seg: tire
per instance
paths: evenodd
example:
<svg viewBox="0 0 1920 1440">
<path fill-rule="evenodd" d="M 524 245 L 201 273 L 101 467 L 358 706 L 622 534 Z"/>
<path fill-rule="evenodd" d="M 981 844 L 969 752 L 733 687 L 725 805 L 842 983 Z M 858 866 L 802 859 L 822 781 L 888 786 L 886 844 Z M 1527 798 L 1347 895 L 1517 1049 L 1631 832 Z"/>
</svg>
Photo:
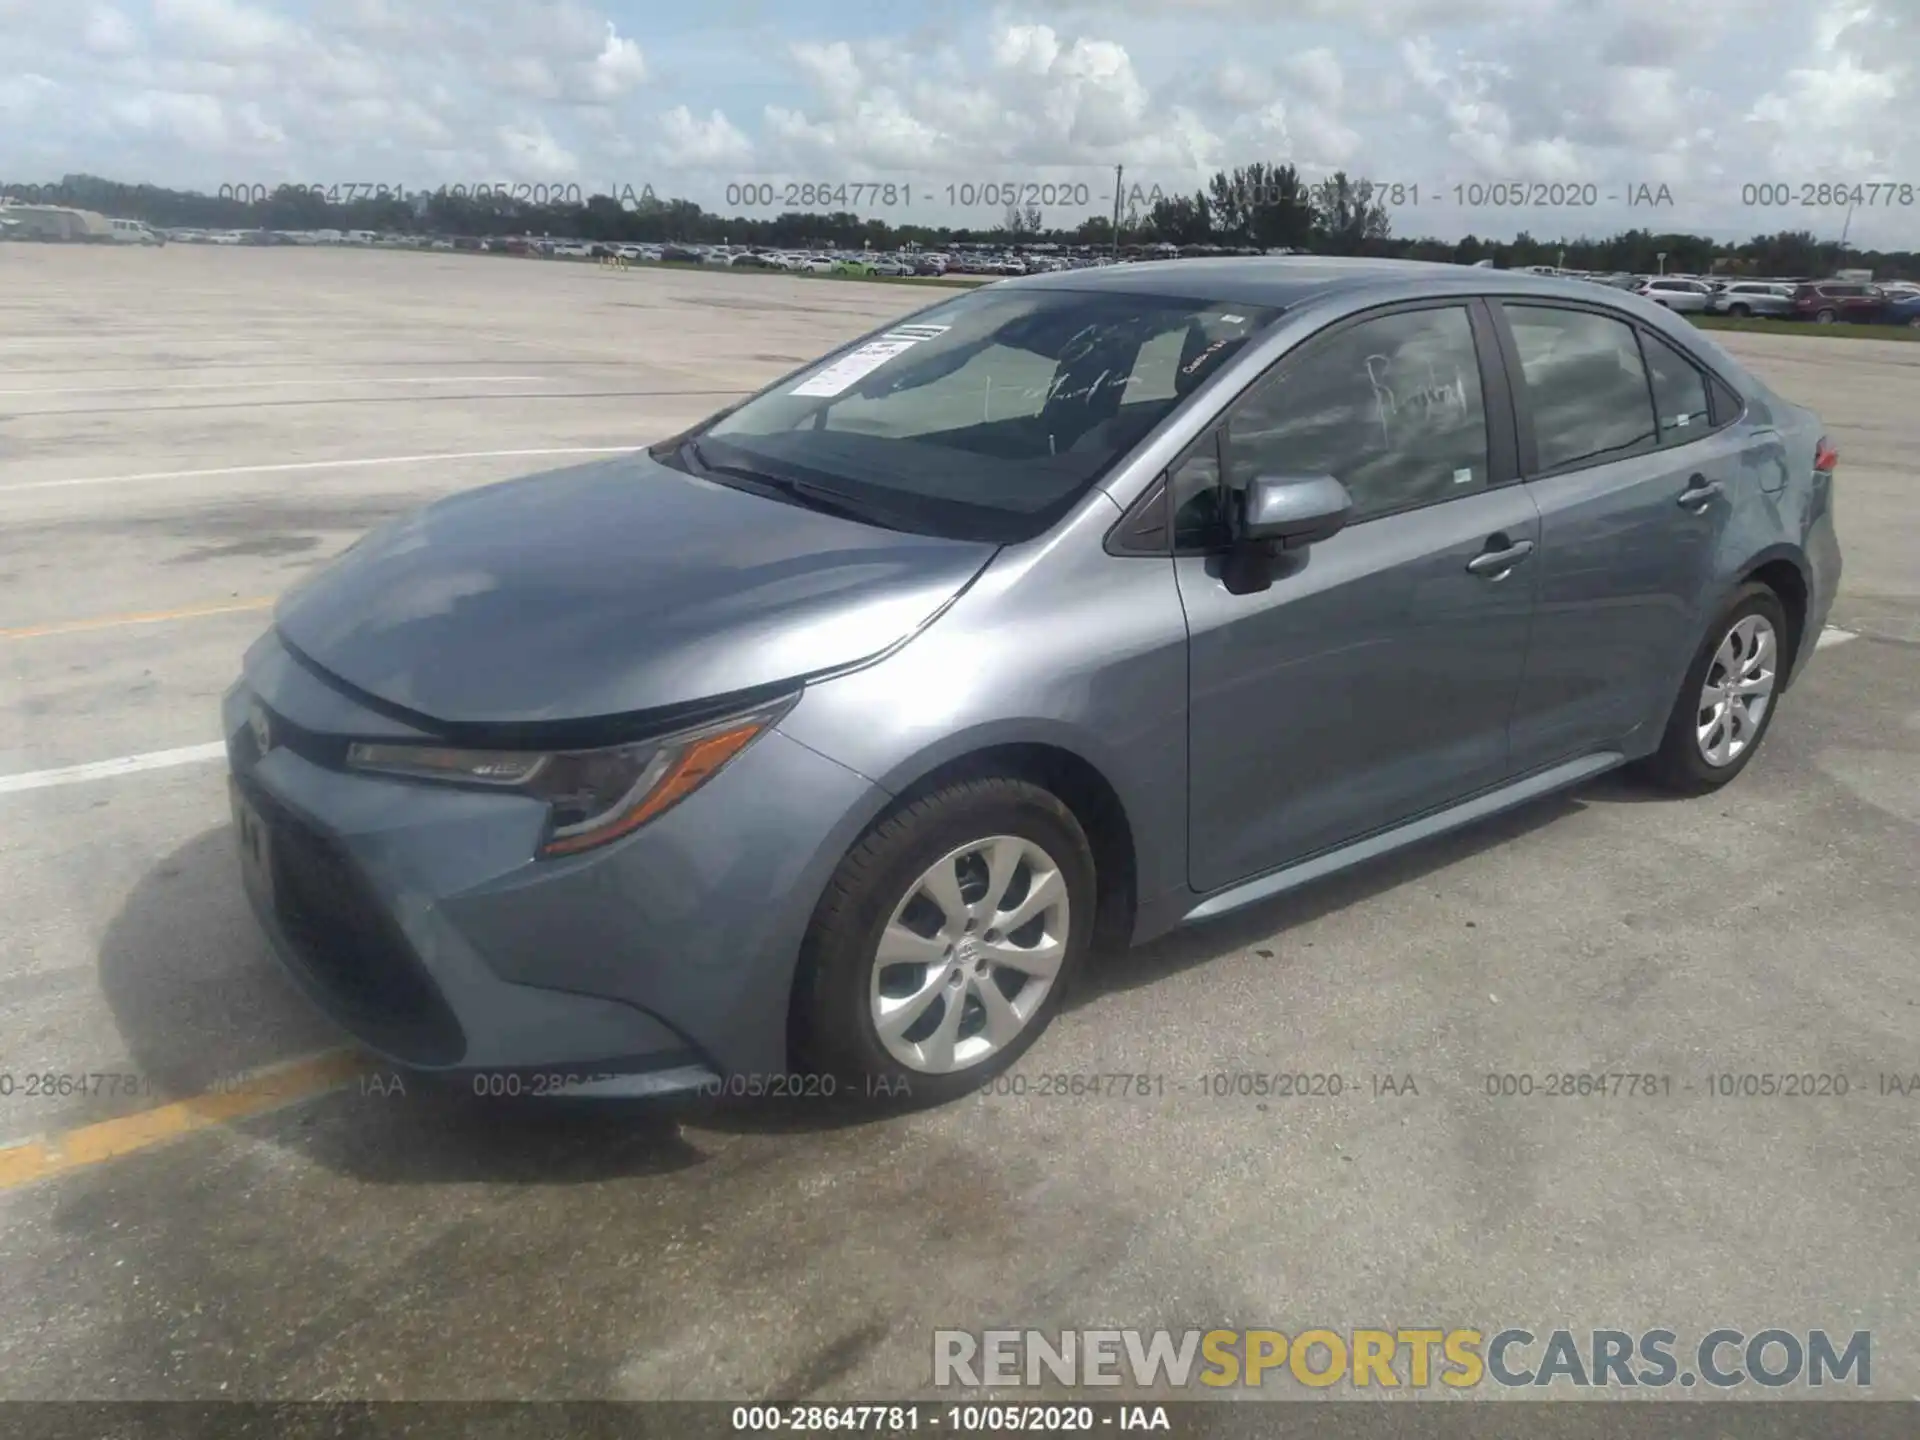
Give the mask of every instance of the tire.
<svg viewBox="0 0 1920 1440">
<path fill-rule="evenodd" d="M 836 1076 L 852 1093 L 907 1098 L 913 1105 L 940 1104 L 970 1092 L 1014 1063 L 1051 1022 L 1085 957 L 1095 924 L 1096 876 L 1091 847 L 1075 815 L 1056 795 L 1034 784 L 1007 776 L 960 780 L 907 803 L 880 820 L 845 856 L 817 907 L 802 949 L 793 1000 L 792 1039 L 796 1057 L 811 1070 Z M 1060 884 L 1045 883 L 1039 894 L 1061 896 L 1024 925 L 989 945 L 987 853 L 1004 858 L 1017 852 L 1021 858 L 999 878 L 1013 908 L 1035 897 L 1036 877 L 1051 871 Z M 933 902 L 922 882 L 934 868 L 960 879 L 956 898 L 973 903 L 971 934 Z M 1031 947 L 1035 955 L 1065 930 L 1050 982 L 1038 993 L 1028 989 L 1039 978 L 992 960 Z M 989 1034 L 984 986 L 996 986 L 1006 1008 L 993 1007 L 1002 1024 L 1024 1008 L 1023 1022 L 996 1040 Z M 882 1038 L 877 1013 L 891 1003 L 903 1017 L 924 996 L 912 1024 L 895 1023 L 892 1043 Z M 938 1069 L 949 1017 L 959 1033 L 947 1046 L 951 1068 Z M 884 967 L 879 958 L 883 935 L 891 936 L 890 954 L 911 957 Z M 993 851 L 969 852 L 992 841 Z"/>
<path fill-rule="evenodd" d="M 1777 594 L 1765 585 L 1750 582 L 1739 590 L 1709 628 L 1686 673 L 1668 719 L 1659 749 L 1641 766 L 1645 775 L 1675 793 L 1697 795 L 1717 790 L 1737 777 L 1759 749 L 1776 713 L 1786 667 L 1790 662 L 1791 630 Z M 1762 629 L 1772 635 L 1772 655 L 1763 665 L 1769 683 L 1758 719 L 1744 730 L 1728 716 L 1715 727 L 1702 726 L 1701 717 L 1710 715 L 1705 691 L 1710 674 L 1718 681 L 1723 672 L 1729 647 L 1736 632 L 1759 633 Z M 1711 744 L 1731 734 L 1739 749 Z M 1718 764 L 1709 751 L 1724 748 Z M 1751 716 L 1752 697 L 1747 697 L 1745 714 Z"/>
<path fill-rule="evenodd" d="M 1818 311 L 1815 317 L 1817 323 L 1824 324 L 1834 324 L 1838 318 L 1835 310 L 1829 308 Z"/>
<path fill-rule="evenodd" d="M 1749 318 L 1752 312 L 1749 306 L 1743 303 L 1736 303 L 1729 308 L 1729 314 L 1736 318 Z"/>
</svg>

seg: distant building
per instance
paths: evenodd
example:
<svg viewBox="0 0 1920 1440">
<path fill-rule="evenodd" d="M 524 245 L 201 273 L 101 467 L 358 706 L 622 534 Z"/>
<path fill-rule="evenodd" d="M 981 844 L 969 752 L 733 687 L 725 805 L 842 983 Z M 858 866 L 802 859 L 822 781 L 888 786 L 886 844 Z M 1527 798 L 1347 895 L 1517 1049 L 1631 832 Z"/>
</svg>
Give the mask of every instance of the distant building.
<svg viewBox="0 0 1920 1440">
<path fill-rule="evenodd" d="M 69 207 L 42 205 L 8 205 L 0 209 L 0 227 L 10 239 L 81 243 L 111 243 L 115 237 L 107 217 L 95 212 Z"/>
</svg>

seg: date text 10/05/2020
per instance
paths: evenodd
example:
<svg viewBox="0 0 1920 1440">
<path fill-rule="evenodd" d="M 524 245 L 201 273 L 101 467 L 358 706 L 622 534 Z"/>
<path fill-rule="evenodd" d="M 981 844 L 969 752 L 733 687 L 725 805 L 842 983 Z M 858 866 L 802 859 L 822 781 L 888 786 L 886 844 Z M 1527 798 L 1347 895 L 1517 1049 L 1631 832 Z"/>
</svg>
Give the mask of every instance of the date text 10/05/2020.
<svg viewBox="0 0 1920 1440">
<path fill-rule="evenodd" d="M 957 208 L 1102 207 L 1115 204 L 1115 188 L 1082 181 L 1030 181 L 987 179 L 955 181 L 931 186 L 908 181 L 789 181 L 743 180 L 727 183 L 722 203 L 744 209 L 807 210 L 826 206 L 847 209 L 944 205 Z M 1607 202 L 1634 208 L 1674 206 L 1676 197 L 1666 184 L 1635 182 L 1605 186 L 1592 182 L 1463 182 L 1435 184 L 1361 179 L 1348 181 L 1348 192 L 1389 208 L 1454 206 L 1460 208 L 1591 208 Z M 1209 199 L 1257 207 L 1301 202 L 1311 197 L 1312 187 L 1262 180 L 1203 189 Z M 1123 209 L 1145 209 L 1186 195 L 1155 184 L 1121 184 L 1116 196 Z"/>
<path fill-rule="evenodd" d="M 904 209 L 942 205 L 955 208 L 1089 208 L 1114 204 L 1114 188 L 1087 182 L 983 179 L 929 186 L 910 181 L 732 181 L 724 187 L 723 204 L 741 209 Z M 581 206 L 605 198 L 627 212 L 666 206 L 651 183 L 598 186 L 576 182 L 474 181 L 419 188 L 379 181 L 295 183 L 223 182 L 215 198 L 250 206 L 283 200 L 333 205 L 384 202 L 415 204 L 452 200 L 492 205 Z M 1610 204 L 1634 208 L 1672 208 L 1677 197 L 1666 183 L 1471 181 L 1434 183 L 1350 178 L 1346 193 L 1386 208 L 1527 209 L 1581 209 Z M 1920 198 L 1920 182 L 1759 181 L 1740 184 L 1737 203 L 1754 209 L 1912 208 Z M 1312 187 L 1261 179 L 1228 185 L 1209 184 L 1202 192 L 1212 201 L 1259 207 L 1293 204 L 1312 194 Z M 1120 188 L 1121 207 L 1138 211 L 1185 194 L 1135 182 Z M 0 192 L 17 201 L 54 203 L 69 199 L 60 186 L 3 184 Z"/>
</svg>

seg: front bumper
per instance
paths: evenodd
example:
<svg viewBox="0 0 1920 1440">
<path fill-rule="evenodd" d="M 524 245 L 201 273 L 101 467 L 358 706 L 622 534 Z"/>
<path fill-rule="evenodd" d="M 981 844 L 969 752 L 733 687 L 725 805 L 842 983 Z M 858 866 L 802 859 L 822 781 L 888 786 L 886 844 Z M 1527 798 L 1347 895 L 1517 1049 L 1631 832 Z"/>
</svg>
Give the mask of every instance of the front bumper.
<svg viewBox="0 0 1920 1440">
<path fill-rule="evenodd" d="M 247 892 L 281 962 L 302 990 L 365 1046 L 412 1070 L 531 1074 L 531 1090 L 627 1095 L 695 1088 L 722 1075 L 781 1073 L 786 1067 L 787 1012 L 795 960 L 817 896 L 876 801 L 870 782 L 776 731 L 763 735 L 696 794 L 630 836 L 580 856 L 535 861 L 545 806 L 524 797 L 348 772 L 338 762 L 343 735 L 396 734 L 396 727 L 316 679 L 269 636 L 249 653 L 246 677 L 225 696 L 223 719 Z M 271 743 L 261 751 L 252 721 L 265 714 Z"/>
</svg>

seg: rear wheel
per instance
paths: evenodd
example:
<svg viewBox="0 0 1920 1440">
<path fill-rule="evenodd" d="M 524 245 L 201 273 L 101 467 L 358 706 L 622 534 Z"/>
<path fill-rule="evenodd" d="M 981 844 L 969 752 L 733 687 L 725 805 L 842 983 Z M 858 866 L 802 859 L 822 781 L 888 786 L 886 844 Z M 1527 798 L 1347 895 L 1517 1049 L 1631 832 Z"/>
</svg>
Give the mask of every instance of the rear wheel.
<svg viewBox="0 0 1920 1440">
<path fill-rule="evenodd" d="M 1788 627 L 1779 599 L 1769 587 L 1755 583 L 1744 586 L 1710 628 L 1683 681 L 1658 750 L 1644 765 L 1649 776 L 1679 793 L 1702 794 L 1727 784 L 1750 762 L 1771 722 L 1787 652 Z"/>
<path fill-rule="evenodd" d="M 794 999 L 795 1047 L 803 1061 L 861 1091 L 937 1103 L 965 1094 L 1015 1062 L 1051 1020 L 1091 940 L 1096 890 L 1092 850 L 1074 814 L 1052 793 L 1025 780 L 997 777 L 955 782 L 901 808 L 875 826 L 845 857 L 819 906 L 803 948 L 801 974 Z"/>
</svg>

